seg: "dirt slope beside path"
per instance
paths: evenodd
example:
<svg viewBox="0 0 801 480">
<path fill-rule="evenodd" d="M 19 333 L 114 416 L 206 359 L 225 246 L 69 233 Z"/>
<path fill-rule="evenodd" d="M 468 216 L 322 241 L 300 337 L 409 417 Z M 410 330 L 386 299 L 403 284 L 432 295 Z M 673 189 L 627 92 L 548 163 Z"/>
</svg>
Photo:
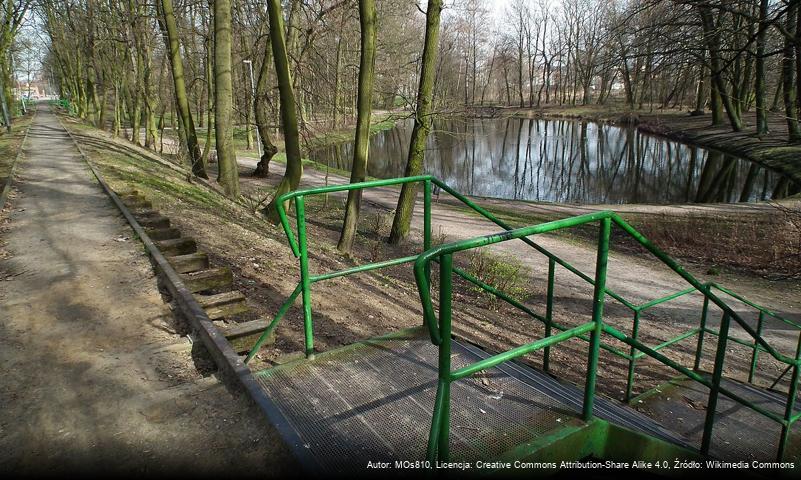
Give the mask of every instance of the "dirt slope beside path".
<svg viewBox="0 0 801 480">
<path fill-rule="evenodd" d="M 287 467 L 288 457 L 267 423 L 243 396 L 233 395 L 210 374 L 208 361 L 198 345 L 192 346 L 161 297 L 149 263 L 142 248 L 89 171 L 54 114 L 40 110 L 31 129 L 16 187 L 18 192 L 0 231 L 0 364 L 0 471 L 35 474 L 95 470 L 152 473 L 278 473 Z"/>
</svg>

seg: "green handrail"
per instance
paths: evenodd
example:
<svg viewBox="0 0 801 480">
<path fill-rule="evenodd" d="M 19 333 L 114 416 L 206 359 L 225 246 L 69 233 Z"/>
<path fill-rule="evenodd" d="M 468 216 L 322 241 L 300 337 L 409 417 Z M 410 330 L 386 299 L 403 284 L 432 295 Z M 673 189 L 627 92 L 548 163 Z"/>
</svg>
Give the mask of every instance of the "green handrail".
<svg viewBox="0 0 801 480">
<path fill-rule="evenodd" d="M 780 354 L 761 337 L 763 315 L 774 317 L 794 327 L 798 325 L 716 284 L 702 284 L 695 279 L 613 212 L 598 212 L 536 226 L 514 229 L 466 197 L 431 175 L 372 181 L 299 190 L 282 195 L 277 202 L 279 217 L 293 254 L 299 259 L 301 278 L 295 289 L 279 309 L 277 314 L 248 353 L 245 362 L 249 362 L 276 327 L 298 296 L 303 298 L 305 348 L 307 357 L 313 355 L 313 333 L 311 303 L 311 285 L 320 281 L 405 263 L 420 262 L 422 256 L 411 256 L 360 265 L 339 271 L 310 275 L 306 228 L 305 196 L 412 183 L 424 183 L 424 256 L 437 249 L 431 249 L 431 185 L 436 185 L 484 217 L 504 229 L 502 233 L 480 237 L 479 244 L 491 237 L 493 242 L 519 239 L 548 258 L 548 285 L 545 316 L 539 315 L 510 296 L 451 265 L 450 270 L 483 289 L 545 323 L 546 338 L 579 338 L 589 342 L 591 347 L 590 362 L 597 364 L 597 350 L 604 349 L 627 360 L 629 365 L 626 393 L 626 399 L 630 399 L 633 388 L 636 361 L 646 355 L 651 356 L 674 368 L 657 351 L 698 334 L 695 369 L 699 366 L 705 332 L 716 335 L 725 342 L 729 340 L 746 345 L 754 350 L 749 381 L 753 379 L 758 353 L 763 351 L 794 368 L 790 387 L 797 389 L 799 365 L 801 361 L 801 334 L 795 359 Z M 527 237 L 598 220 L 609 227 L 615 223 L 686 280 L 692 287 L 637 305 L 599 284 L 598 272 L 600 264 L 596 267 L 596 278 L 590 277 Z M 633 319 L 631 337 L 615 331 L 627 339 L 621 340 L 599 320 L 594 323 L 595 328 L 590 330 L 570 328 L 553 321 L 554 284 L 557 264 L 595 287 L 594 308 L 601 306 L 606 295 L 633 311 Z M 699 291 L 704 299 L 700 328 L 692 329 L 654 347 L 648 347 L 637 340 L 641 313 L 650 308 Z M 754 339 L 750 344 L 729 336 L 727 332 L 714 332 L 706 327 L 708 306 L 710 301 L 722 309 L 729 324 L 732 319 Z M 722 300 L 711 292 L 714 288 L 760 311 L 760 321 L 755 331 Z M 423 302 L 425 320 L 433 341 L 443 341 L 433 323 L 433 307 Z M 606 332 L 629 346 L 630 350 L 626 353 L 600 341 L 600 332 Z M 559 341 L 536 342 L 531 351 L 544 349 L 543 368 L 548 371 L 550 348 Z M 295 200 L 298 233 L 296 238 L 291 228 L 286 210 L 286 203 Z M 702 377 L 687 369 L 678 370 L 698 382 Z M 429 285 L 430 261 L 426 261 L 422 271 Z M 798 418 L 791 411 L 785 417 L 786 427 Z M 449 256 L 440 246 L 438 255 L 430 254 L 428 258 Z M 592 410 L 592 402 L 585 399 L 585 410 Z M 716 391 L 732 396 L 730 392 L 719 386 Z M 416 266 L 415 275 L 420 290 L 420 277 Z M 786 444 L 786 432 L 782 432 L 781 445 Z M 595 366 L 587 370 L 594 378 Z M 562 333 L 551 335 L 554 328 Z"/>
<path fill-rule="evenodd" d="M 432 185 L 436 185 L 487 219 L 506 230 L 513 230 L 510 226 L 497 218 L 488 211 L 435 177 L 428 175 L 416 176 L 378 180 L 297 190 L 281 195 L 276 203 L 280 221 L 294 256 L 299 259 L 300 273 L 300 281 L 297 288 L 282 306 L 277 314 L 248 353 L 244 363 L 249 363 L 261 347 L 267 340 L 296 298 L 301 295 L 304 312 L 304 340 L 306 356 L 312 356 L 314 351 L 313 324 L 311 309 L 311 285 L 320 281 L 414 261 L 417 257 L 408 257 L 364 264 L 344 270 L 317 275 L 310 275 L 309 270 L 305 214 L 305 197 L 309 196 L 339 192 L 399 185 L 407 183 L 424 183 L 424 251 L 431 247 L 431 201 Z M 593 279 L 546 249 L 527 238 L 520 239 L 548 258 L 552 277 L 555 266 L 560 265 L 594 286 Z M 291 227 L 286 205 L 293 199 L 295 203 L 298 233 L 296 237 Z M 607 288 L 604 293 L 629 308 L 636 308 L 633 304 Z M 547 312 L 552 312 L 553 282 L 550 282 L 550 300 Z M 615 353 L 631 358 L 608 345 L 600 347 Z M 550 320 L 547 328 L 551 328 Z"/>
<path fill-rule="evenodd" d="M 709 452 L 718 396 L 722 394 L 780 423 L 782 427 L 777 456 L 779 460 L 783 459 L 791 426 L 801 415 L 794 415 L 794 406 L 801 376 L 801 334 L 794 358 L 782 355 L 761 337 L 761 322 L 755 332 L 738 314 L 712 292 L 713 285 L 701 283 L 616 214 L 608 211 L 588 214 L 454 242 L 432 248 L 421 254 L 415 262 L 414 271 L 424 317 L 432 343 L 440 348 L 437 396 L 428 443 L 428 459 L 446 460 L 448 456 L 450 383 L 474 373 L 537 350 L 543 349 L 592 331 L 582 416 L 588 420 L 592 415 L 601 332 L 605 332 L 631 346 L 629 380 L 633 375 L 633 361 L 646 355 L 709 387 L 710 391 L 701 449 L 705 455 Z M 599 235 L 592 322 L 551 335 L 547 328 L 545 338 L 514 348 L 452 372 L 450 363 L 452 274 L 455 270 L 452 259 L 453 253 L 590 223 L 599 221 L 601 229 Z M 602 322 L 610 231 L 612 221 L 693 286 L 635 307 L 634 333 L 630 337 Z M 776 359 L 794 367 L 784 417 L 773 413 L 725 388 L 721 384 L 729 331 L 732 320 L 743 328 L 754 340 L 754 348 L 766 351 Z M 641 311 L 696 291 L 702 293 L 705 301 L 701 327 L 693 329 L 655 347 L 648 347 L 637 340 L 637 320 Z M 697 334 L 712 332 L 705 324 L 709 300 L 723 310 L 712 377 L 710 380 L 657 352 L 661 349 Z M 440 261 L 440 304 L 439 321 L 435 315 L 430 289 L 430 278 L 427 274 L 431 261 Z M 543 318 L 520 303 L 493 288 L 484 288 L 539 319 Z M 773 313 L 749 301 L 751 306 L 760 310 L 760 319 L 763 313 Z M 549 264 L 549 301 L 551 297 L 552 271 Z"/>
<path fill-rule="evenodd" d="M 425 274 L 426 269 L 433 260 L 444 255 L 514 239 L 521 238 L 585 224 L 609 217 L 609 211 L 591 213 L 569 218 L 478 237 L 433 247 L 419 256 L 415 262 L 414 273 L 423 306 L 424 320 L 428 327 L 432 342 L 436 345 L 440 345 L 442 340 L 437 328 L 430 292 L 430 281 Z"/>
<path fill-rule="evenodd" d="M 405 257 L 360 265 L 346 269 L 312 276 L 309 271 L 309 261 L 306 228 L 305 198 L 309 196 L 369 188 L 398 185 L 408 183 L 424 183 L 424 250 L 431 246 L 431 230 L 430 226 L 432 179 L 431 175 L 423 175 L 393 179 L 379 180 L 298 190 L 286 193 L 279 197 L 276 203 L 280 221 L 294 256 L 299 259 L 300 273 L 300 281 L 293 292 L 282 305 L 276 315 L 251 348 L 243 362 L 249 363 L 270 336 L 298 296 L 302 297 L 304 316 L 304 343 L 306 356 L 311 357 L 314 352 L 314 342 L 311 297 L 311 285 L 316 282 L 415 261 L 417 256 Z M 298 234 L 296 239 L 289 222 L 285 204 L 291 200 L 295 202 Z"/>
</svg>

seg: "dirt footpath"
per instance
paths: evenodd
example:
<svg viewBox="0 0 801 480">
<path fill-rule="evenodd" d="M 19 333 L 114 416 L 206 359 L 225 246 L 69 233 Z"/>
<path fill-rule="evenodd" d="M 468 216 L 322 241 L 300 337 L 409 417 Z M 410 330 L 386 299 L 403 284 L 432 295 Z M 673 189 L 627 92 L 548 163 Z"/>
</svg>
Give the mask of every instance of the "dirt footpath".
<svg viewBox="0 0 801 480">
<path fill-rule="evenodd" d="M 238 474 L 279 474 L 288 468 L 288 456 L 269 425 L 243 395 L 229 392 L 212 374 L 213 368 L 200 344 L 194 344 L 162 298 L 143 248 L 93 177 L 54 114 L 41 110 L 32 125 L 16 185 L 17 192 L 3 216 L 0 228 L 0 411 L 0 472 L 30 474 L 106 471 L 125 473 Z"/>
</svg>

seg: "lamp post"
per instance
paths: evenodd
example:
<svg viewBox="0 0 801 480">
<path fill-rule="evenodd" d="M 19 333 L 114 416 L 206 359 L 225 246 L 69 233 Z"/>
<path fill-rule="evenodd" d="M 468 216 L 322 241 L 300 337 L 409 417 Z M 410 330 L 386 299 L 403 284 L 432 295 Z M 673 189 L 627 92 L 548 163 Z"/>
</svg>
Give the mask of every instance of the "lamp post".
<svg viewBox="0 0 801 480">
<path fill-rule="evenodd" d="M 256 108 L 256 95 L 252 61 L 250 60 L 243 60 L 243 63 L 247 64 L 249 68 L 250 79 L 251 83 L 252 104 L 253 108 L 254 118 L 255 120 Z M 261 160 L 262 154 L 262 146 L 258 126 L 256 129 L 256 137 L 259 160 Z M 247 126 L 250 128 L 250 125 Z"/>
</svg>

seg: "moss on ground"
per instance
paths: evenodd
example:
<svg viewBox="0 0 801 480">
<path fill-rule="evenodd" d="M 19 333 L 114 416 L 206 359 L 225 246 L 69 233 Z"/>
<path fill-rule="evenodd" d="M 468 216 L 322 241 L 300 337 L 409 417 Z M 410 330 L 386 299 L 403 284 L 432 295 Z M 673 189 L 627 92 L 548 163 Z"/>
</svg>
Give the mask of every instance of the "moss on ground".
<svg viewBox="0 0 801 480">
<path fill-rule="evenodd" d="M 5 127 L 2 128 L 2 133 L 0 133 L 0 178 L 7 177 L 9 174 L 20 149 L 29 125 L 30 126 L 33 116 L 31 113 L 22 117 L 15 118 L 12 124 L 12 131 L 10 134 L 6 133 Z"/>
<path fill-rule="evenodd" d="M 246 203 L 236 203 L 212 188 L 191 178 L 189 171 L 160 159 L 152 153 L 123 141 L 112 139 L 91 126 L 65 120 L 64 125 L 71 130 L 92 162 L 99 167 L 107 181 L 114 190 L 120 192 L 136 189 L 153 202 L 155 207 L 166 204 L 173 205 L 182 204 L 190 208 L 204 210 L 214 215 L 235 223 L 251 231 L 263 234 L 271 229 L 264 219 Z"/>
</svg>

